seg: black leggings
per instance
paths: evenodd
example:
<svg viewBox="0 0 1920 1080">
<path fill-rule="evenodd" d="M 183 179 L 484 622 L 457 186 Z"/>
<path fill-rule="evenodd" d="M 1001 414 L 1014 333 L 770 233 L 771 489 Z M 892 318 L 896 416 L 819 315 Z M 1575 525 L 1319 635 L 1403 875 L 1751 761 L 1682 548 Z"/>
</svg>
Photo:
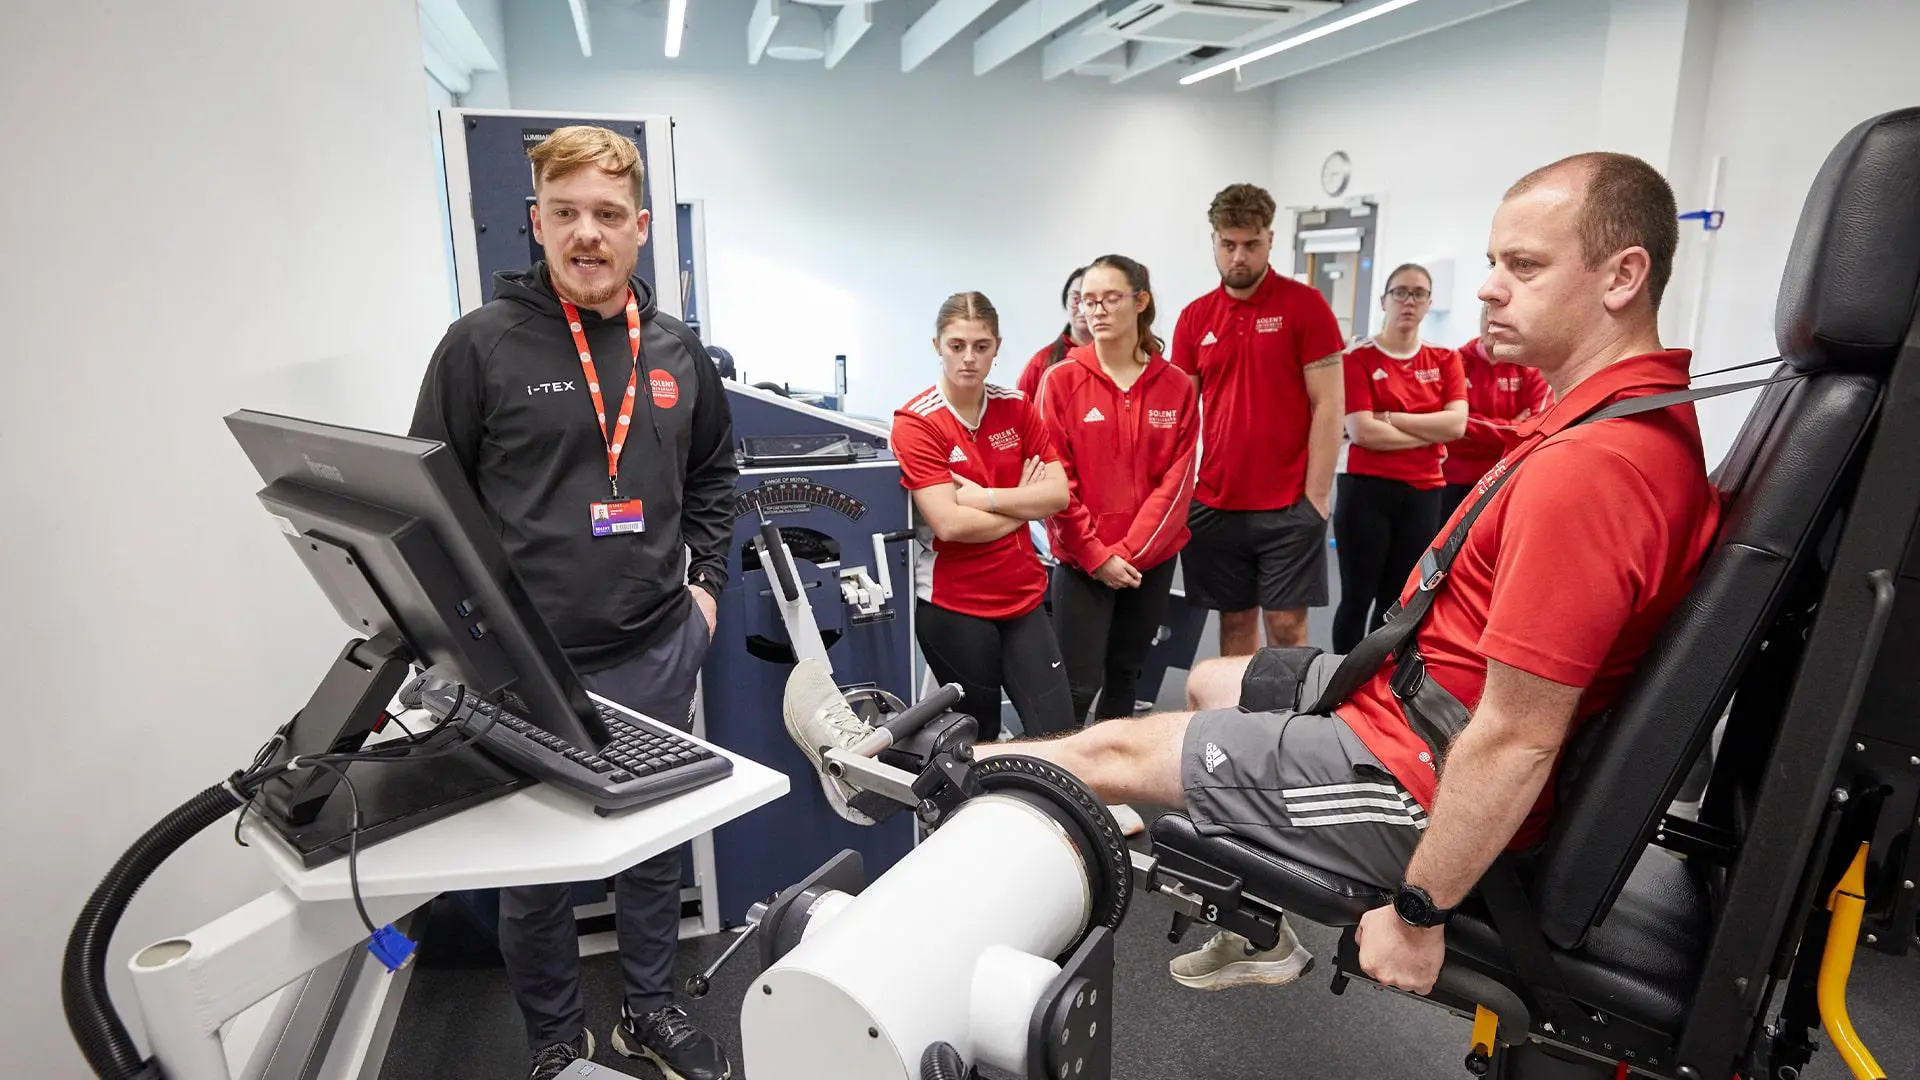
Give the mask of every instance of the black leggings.
<svg viewBox="0 0 1920 1080">
<path fill-rule="evenodd" d="M 957 613 L 920 600 L 916 602 L 916 635 L 929 666 L 939 683 L 960 683 L 964 693 L 959 711 L 977 719 L 980 743 L 997 740 L 1001 729 L 1001 693 L 1003 685 L 1015 708 L 1027 736 L 1052 735 L 1072 728 L 1071 700 L 1060 652 L 1044 606 L 1016 618 L 995 621 Z"/>
<path fill-rule="evenodd" d="M 1333 652 L 1347 654 L 1373 629 L 1379 627 L 1394 604 L 1423 552 L 1434 540 L 1442 522 L 1439 516 L 1441 489 L 1418 489 L 1405 482 L 1364 475 L 1340 474 L 1332 512 L 1342 592 L 1332 627 Z"/>
<path fill-rule="evenodd" d="M 1167 611 L 1175 561 L 1170 559 L 1141 573 L 1142 583 L 1136 588 L 1112 589 L 1093 577 L 1064 564 L 1055 568 L 1053 579 L 1053 607 L 1076 723 L 1083 722 L 1097 694 L 1100 703 L 1096 720 L 1132 716 L 1140 672 Z"/>
</svg>

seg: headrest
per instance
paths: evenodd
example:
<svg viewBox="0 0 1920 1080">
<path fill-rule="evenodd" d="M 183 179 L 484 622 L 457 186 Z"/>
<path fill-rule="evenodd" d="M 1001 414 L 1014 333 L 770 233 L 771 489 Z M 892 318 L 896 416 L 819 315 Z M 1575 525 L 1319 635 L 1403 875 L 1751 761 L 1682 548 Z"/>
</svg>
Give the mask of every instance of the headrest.
<svg viewBox="0 0 1920 1080">
<path fill-rule="evenodd" d="M 1778 297 L 1775 340 L 1783 358 L 1799 371 L 1841 368 L 1887 374 L 1913 326 L 1920 301 L 1920 108 L 1908 108 L 1872 118 L 1851 130 L 1829 154 L 1811 189 L 1797 228 Z"/>
</svg>

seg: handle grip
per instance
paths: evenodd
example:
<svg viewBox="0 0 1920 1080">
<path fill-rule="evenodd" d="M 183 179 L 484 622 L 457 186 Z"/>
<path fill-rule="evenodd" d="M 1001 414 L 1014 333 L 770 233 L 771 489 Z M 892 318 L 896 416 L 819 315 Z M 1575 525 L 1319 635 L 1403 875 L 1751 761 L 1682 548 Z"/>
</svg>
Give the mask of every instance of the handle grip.
<svg viewBox="0 0 1920 1080">
<path fill-rule="evenodd" d="M 771 561 L 784 599 L 790 603 L 799 601 L 801 593 L 795 574 L 777 527 L 773 523 L 763 521 L 759 528 L 761 542 L 764 550 L 763 561 Z"/>
<path fill-rule="evenodd" d="M 882 725 L 891 737 L 892 744 L 897 745 L 910 737 L 934 718 L 954 708 L 964 695 L 961 686 L 955 682 L 940 687 L 930 695 L 888 720 Z"/>
</svg>

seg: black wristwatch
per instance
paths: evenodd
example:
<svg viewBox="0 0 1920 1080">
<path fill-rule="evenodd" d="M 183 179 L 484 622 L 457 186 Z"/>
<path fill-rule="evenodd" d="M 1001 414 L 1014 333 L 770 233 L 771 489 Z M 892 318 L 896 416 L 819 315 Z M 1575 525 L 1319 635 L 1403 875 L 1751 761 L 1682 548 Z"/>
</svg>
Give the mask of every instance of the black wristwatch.
<svg viewBox="0 0 1920 1080">
<path fill-rule="evenodd" d="M 1445 925 L 1453 915 L 1453 909 L 1438 908 L 1427 891 L 1417 886 L 1403 883 L 1395 893 L 1392 901 L 1395 912 L 1404 923 L 1414 928 L 1430 928 Z"/>
</svg>

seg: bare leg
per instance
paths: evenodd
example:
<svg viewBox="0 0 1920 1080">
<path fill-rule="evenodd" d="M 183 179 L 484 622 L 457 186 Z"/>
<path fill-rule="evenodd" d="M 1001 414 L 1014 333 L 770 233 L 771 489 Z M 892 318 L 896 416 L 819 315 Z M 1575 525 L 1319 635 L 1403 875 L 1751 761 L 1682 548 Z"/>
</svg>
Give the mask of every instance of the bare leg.
<svg viewBox="0 0 1920 1080">
<path fill-rule="evenodd" d="M 1186 684 L 1186 705 L 1192 710 L 1231 708 L 1239 704 L 1241 684 L 1251 659 L 1247 656 L 1222 657 L 1202 661 L 1190 671 Z"/>
<path fill-rule="evenodd" d="M 1181 761 L 1184 740 L 1191 713 L 1163 713 L 1140 718 L 1103 721 L 1067 736 L 1052 739 L 1024 740 L 976 747 L 976 754 L 983 759 L 1005 752 L 1043 759 L 1071 773 L 1106 803 L 1143 803 L 1172 808 L 1184 808 Z"/>
<path fill-rule="evenodd" d="M 1219 612 L 1220 652 L 1222 656 L 1251 656 L 1259 646 L 1259 626 L 1258 609 L 1249 609 L 1242 612 Z"/>
<path fill-rule="evenodd" d="M 1277 611 L 1267 610 L 1263 612 L 1265 632 L 1268 645 L 1273 647 L 1302 646 L 1307 645 L 1307 611 L 1303 608 Z"/>
</svg>

